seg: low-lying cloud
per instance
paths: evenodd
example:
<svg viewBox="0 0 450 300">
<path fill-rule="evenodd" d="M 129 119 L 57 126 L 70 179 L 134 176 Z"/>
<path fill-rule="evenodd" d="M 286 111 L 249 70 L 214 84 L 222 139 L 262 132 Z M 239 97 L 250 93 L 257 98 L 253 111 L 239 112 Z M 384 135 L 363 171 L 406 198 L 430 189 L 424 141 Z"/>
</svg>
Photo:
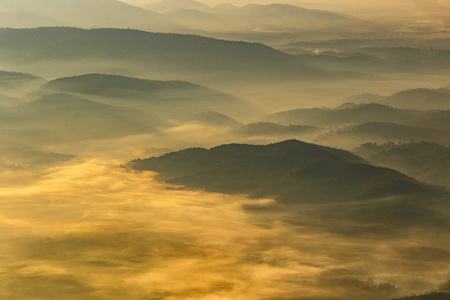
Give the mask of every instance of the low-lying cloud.
<svg viewBox="0 0 450 300">
<path fill-rule="evenodd" d="M 394 296 L 429 290 L 448 280 L 448 253 L 444 250 L 449 238 L 445 236 L 432 236 L 426 232 L 406 232 L 398 238 L 355 238 L 303 226 L 294 226 L 283 222 L 283 216 L 273 211 L 243 209 L 249 205 L 261 208 L 275 205 L 271 199 L 252 200 L 242 196 L 230 196 L 199 191 L 190 191 L 155 181 L 153 173 L 138 173 L 122 167 L 115 161 L 94 159 L 85 161 L 75 159 L 63 166 L 51 168 L 13 187 L 1 187 L 0 192 L 0 298 L 8 299 L 201 299 L 390 299 Z M 440 259 L 429 259 L 438 252 Z"/>
</svg>

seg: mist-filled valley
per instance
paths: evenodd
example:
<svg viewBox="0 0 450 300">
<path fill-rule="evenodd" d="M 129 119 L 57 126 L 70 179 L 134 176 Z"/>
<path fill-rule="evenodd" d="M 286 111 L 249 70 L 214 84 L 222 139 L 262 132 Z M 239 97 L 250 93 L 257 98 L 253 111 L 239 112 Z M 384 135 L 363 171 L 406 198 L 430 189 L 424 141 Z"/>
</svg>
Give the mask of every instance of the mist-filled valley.
<svg viewBox="0 0 450 300">
<path fill-rule="evenodd" d="M 417 5 L 344 1 L 233 2 L 178 0 L 144 1 L 88 0 L 0 0 L 0 298 L 9 300 L 96 299 L 129 299 L 362 300 L 450 300 L 450 20 L 445 1 L 417 1 Z"/>
</svg>

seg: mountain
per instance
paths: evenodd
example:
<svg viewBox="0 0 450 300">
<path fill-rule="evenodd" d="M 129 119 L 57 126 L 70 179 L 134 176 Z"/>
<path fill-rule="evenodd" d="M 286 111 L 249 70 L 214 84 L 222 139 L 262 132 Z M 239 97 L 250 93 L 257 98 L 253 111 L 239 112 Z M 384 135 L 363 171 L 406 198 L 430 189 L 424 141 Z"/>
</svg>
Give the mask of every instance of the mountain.
<svg viewBox="0 0 450 300">
<path fill-rule="evenodd" d="M 26 12 L 53 19 L 60 20 L 66 24 L 73 26 L 85 28 L 107 27 L 118 28 L 128 28 L 158 31 L 172 31 L 180 27 L 172 23 L 162 16 L 156 13 L 115 0 L 42 0 L 38 1 L 34 0 L 23 0 L 19 1 L 13 0 L 0 0 L 0 12 Z"/>
<path fill-rule="evenodd" d="M 423 141 L 436 142 L 446 144 L 450 144 L 450 131 L 425 128 L 404 125 L 393 123 L 369 122 L 350 126 L 336 130 L 318 137 L 317 141 L 334 141 L 344 143 L 352 140 L 360 144 L 366 142 L 374 141 L 381 142 L 385 142 L 390 140 L 395 141 L 415 141 L 419 142 Z"/>
<path fill-rule="evenodd" d="M 411 296 L 393 299 L 394 300 L 446 300 L 450 299 L 450 294 L 441 292 L 435 292 L 427 294 Z"/>
<path fill-rule="evenodd" d="M 53 94 L 44 96 L 37 100 L 16 106 L 9 109 L 9 120 L 4 120 L 0 126 L 8 128 L 12 126 L 13 129 L 17 129 L 16 135 L 22 135 L 27 132 L 33 131 L 45 134 L 49 133 L 55 137 L 53 142 L 80 140 L 94 138 L 108 138 L 152 132 L 156 131 L 155 127 L 161 125 L 161 123 L 158 118 L 149 114 L 134 110 L 100 103 L 63 94 Z"/>
<path fill-rule="evenodd" d="M 198 30 L 208 32 L 215 32 L 226 33 L 237 32 L 258 33 L 295 33 L 306 31 L 317 30 L 317 31 L 326 29 L 332 31 L 342 28 L 354 30 L 369 26 L 369 22 L 364 22 L 353 18 L 322 10 L 307 9 L 293 5 L 279 4 L 259 5 L 261 4 L 249 4 L 242 6 L 236 6 L 229 4 L 222 4 L 212 8 L 207 7 L 193 3 L 176 0 L 171 0 L 177 3 L 170 6 L 167 6 L 168 0 L 148 6 L 148 8 L 160 11 L 168 12 L 167 16 L 174 22 L 192 30 Z"/>
<path fill-rule="evenodd" d="M 286 126 L 274 123 L 266 122 L 260 122 L 256 123 L 252 123 L 240 126 L 231 132 L 240 136 L 250 137 L 255 136 L 296 136 L 313 133 L 319 129 L 314 126 L 308 126 L 290 125 Z"/>
<path fill-rule="evenodd" d="M 193 10 L 206 11 L 210 10 L 209 6 L 194 0 L 164 0 L 158 2 L 145 5 L 144 8 L 154 11 L 162 13 L 183 9 Z"/>
<path fill-rule="evenodd" d="M 68 25 L 60 21 L 50 17 L 44 17 L 30 12 L 18 11 L 14 11 L 10 12 L 0 12 L 0 28 L 4 28 L 8 27 L 13 28 L 32 28 L 36 27 L 57 26 L 63 26 Z"/>
<path fill-rule="evenodd" d="M 314 29 L 325 28 L 333 26 L 338 26 L 353 25 L 357 23 L 357 20 L 341 15 L 321 10 L 307 9 L 293 5 L 279 4 L 259 5 L 261 4 L 248 4 L 241 7 L 230 5 L 220 5 L 213 8 L 212 12 L 238 16 L 247 22 L 242 23 L 247 25 L 247 30 L 253 30 L 257 29 L 262 31 L 294 29 L 298 31 L 310 29 Z"/>
<path fill-rule="evenodd" d="M 413 142 L 405 143 L 397 143 L 390 142 L 385 144 L 367 143 L 362 145 L 354 152 L 374 163 L 396 169 L 421 180 L 432 183 L 446 185 L 450 186 L 450 148 L 440 145 L 436 143 L 424 142 L 417 143 Z"/>
<path fill-rule="evenodd" d="M 204 99 L 208 98 L 212 100 L 217 99 L 233 98 L 232 96 L 201 86 L 192 84 L 185 81 L 163 81 L 142 79 L 117 75 L 97 74 L 84 74 L 86 75 L 75 76 L 56 79 L 51 81 L 44 85 L 44 89 L 48 89 L 57 92 L 79 93 L 117 98 L 132 98 L 145 99 L 152 98 L 163 99 L 167 101 L 185 100 L 187 98 L 200 98 Z"/>
<path fill-rule="evenodd" d="M 43 79 L 37 76 L 31 74 L 6 71 L 0 70 L 0 88 L 14 88 L 31 83 L 36 83 L 36 82 L 40 83 L 44 80 Z"/>
<path fill-rule="evenodd" d="M 450 108 L 450 89 L 448 88 L 429 89 L 425 88 L 418 88 L 401 91 L 387 97 L 371 94 L 361 94 L 352 96 L 346 99 L 352 102 L 361 103 L 374 102 L 383 104 L 398 108 L 408 109 L 415 108 L 413 109 L 432 110 L 440 109 L 449 110 Z"/>
<path fill-rule="evenodd" d="M 239 22 L 238 17 L 232 15 L 224 14 L 203 9 L 196 9 L 180 8 L 166 13 L 166 15 L 171 21 L 181 25 L 185 28 L 195 32 L 210 33 L 207 35 L 216 36 L 220 36 L 220 33 L 239 32 L 242 30 L 242 23 Z M 245 40 L 247 39 L 238 39 L 240 40 Z M 235 37 L 234 40 L 239 38 Z"/>
<path fill-rule="evenodd" d="M 82 61 L 83 65 L 99 65 L 103 63 L 126 66 L 152 71 L 156 74 L 160 72 L 187 75 L 199 74 L 205 76 L 226 76 L 227 80 L 257 80 L 264 78 L 278 79 L 283 78 L 327 78 L 340 75 L 305 66 L 298 62 L 294 56 L 281 52 L 261 44 L 220 40 L 191 35 L 155 33 L 133 30 L 111 29 L 96 29 L 86 30 L 74 28 L 57 28 L 17 29 L 0 29 L 0 59 L 11 64 L 29 65 L 35 63 L 52 63 L 53 68 L 57 63 L 63 63 L 66 70 L 70 67 L 70 63 L 75 63 L 75 69 L 80 66 L 77 62 Z M 357 76 L 348 74 L 344 76 Z"/>
<path fill-rule="evenodd" d="M 422 111 L 407 109 L 400 109 L 380 104 L 373 103 L 363 104 L 351 104 L 348 103 L 335 109 L 320 108 L 304 109 L 297 109 L 276 113 L 268 116 L 263 119 L 265 121 L 278 123 L 286 125 L 291 124 L 322 126 L 328 126 L 374 122 L 400 123 L 400 124 L 420 126 L 439 129 L 450 129 L 450 111 Z"/>
<path fill-rule="evenodd" d="M 232 128 L 237 127 L 241 125 L 241 123 L 240 123 L 234 119 L 224 114 L 216 112 L 210 111 L 206 111 L 208 112 L 203 112 L 196 115 L 193 117 L 192 122 L 198 123 L 210 126 L 217 127 L 230 127 Z"/>
<path fill-rule="evenodd" d="M 385 99 L 384 103 L 388 103 L 390 105 L 395 107 L 406 108 L 429 109 L 450 109 L 450 89 L 444 88 L 434 89 L 430 89 L 421 88 L 417 89 L 413 89 L 400 92 L 390 96 Z"/>
<path fill-rule="evenodd" d="M 346 101 L 360 104 L 361 103 L 378 103 L 382 102 L 385 98 L 385 97 L 380 95 L 374 94 L 357 94 L 359 95 L 354 95 L 347 98 L 346 97 Z"/>
<path fill-rule="evenodd" d="M 433 72 L 450 68 L 450 50 L 446 47 L 438 47 L 434 48 L 427 44 L 423 44 L 417 48 L 417 44 L 412 47 L 371 47 L 358 49 L 358 52 L 382 59 L 385 63 L 391 67 L 393 71 L 400 72 L 416 72 L 420 70 L 427 72 Z"/>
<path fill-rule="evenodd" d="M 211 89 L 184 81 L 163 81 L 142 79 L 117 75 L 95 74 L 88 74 L 84 75 L 56 79 L 49 82 L 43 86 L 42 91 L 52 93 L 59 92 L 83 94 L 93 96 L 99 96 L 103 98 L 113 99 L 114 103 L 146 109 L 166 116 L 172 118 L 179 118 L 186 120 L 199 113 L 212 110 L 217 110 L 232 113 L 239 113 L 238 107 L 247 111 L 252 110 L 256 110 L 252 104 L 236 97 Z"/>
<path fill-rule="evenodd" d="M 200 148 L 193 148 L 167 154 L 165 156 L 132 161 L 131 165 L 138 170 L 150 170 L 160 173 L 162 178 L 171 183 L 181 184 L 196 188 L 204 188 L 210 191 L 226 193 L 243 193 L 258 197 L 274 197 L 283 203 L 326 202 L 330 203 L 335 202 L 348 201 L 352 199 L 370 199 L 396 195 L 435 195 L 436 191 L 431 187 L 418 182 L 413 179 L 391 169 L 375 167 L 368 164 L 363 159 L 343 150 L 305 143 L 295 140 L 290 140 L 279 143 L 266 145 L 231 144 L 219 146 L 208 150 Z"/>
<path fill-rule="evenodd" d="M 320 54 L 298 54 L 297 57 L 298 61 L 304 64 L 318 68 L 328 69 L 345 70 L 370 73 L 377 72 L 386 72 L 387 69 L 384 63 L 381 59 L 378 59 L 364 55 L 356 54 L 352 54 L 345 56 L 340 56 Z"/>
</svg>

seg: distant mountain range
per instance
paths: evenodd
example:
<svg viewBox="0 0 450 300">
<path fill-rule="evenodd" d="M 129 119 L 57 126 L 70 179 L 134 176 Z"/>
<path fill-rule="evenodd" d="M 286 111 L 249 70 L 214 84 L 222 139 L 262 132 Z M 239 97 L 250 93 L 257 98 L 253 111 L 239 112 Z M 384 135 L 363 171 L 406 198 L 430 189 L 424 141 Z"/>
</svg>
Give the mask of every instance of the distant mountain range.
<svg viewBox="0 0 450 300">
<path fill-rule="evenodd" d="M 240 7 L 229 4 L 219 5 L 213 8 L 196 1 L 164 0 L 159 2 L 146 5 L 145 9 L 114 0 L 45 0 L 41 1 L 27 0 L 18 1 L 12 0 L 0 0 L 0 16 L 4 16 L 0 22 L 3 27 L 20 27 L 59 26 L 64 25 L 85 28 L 128 28 L 152 31 L 173 32 L 184 32 L 188 30 L 207 31 L 213 32 L 218 31 L 230 32 L 235 31 L 296 31 L 342 27 L 355 30 L 359 27 L 366 26 L 370 23 L 349 17 L 326 11 L 301 8 L 293 5 L 277 4 L 264 5 L 250 4 Z"/>
<path fill-rule="evenodd" d="M 145 7 L 149 9 L 165 13 L 173 22 L 194 30 L 225 32 L 299 32 L 307 30 L 319 30 L 323 29 L 334 30 L 338 28 L 345 28 L 349 30 L 357 30 L 357 26 L 362 27 L 368 27 L 370 23 L 353 18 L 322 10 L 307 9 L 293 5 L 281 4 L 271 4 L 267 5 L 253 4 L 249 4 L 242 6 L 236 6 L 229 4 L 222 4 L 215 7 L 208 7 L 197 2 L 193 1 L 181 2 L 183 1 L 165 0 Z"/>
<path fill-rule="evenodd" d="M 450 129 L 450 111 L 423 111 L 408 109 L 401 109 L 375 103 L 361 104 L 356 104 L 348 103 L 334 109 L 323 108 L 301 109 L 297 109 L 275 113 L 264 118 L 265 121 L 273 122 L 288 125 L 288 124 L 303 125 L 326 126 L 353 124 L 372 122 L 397 123 L 408 125 L 418 125 L 425 127 L 439 129 Z M 373 96 L 364 96 L 374 100 Z"/>
<path fill-rule="evenodd" d="M 346 72 L 341 74 L 337 71 L 329 72 L 317 68 L 306 66 L 297 61 L 296 57 L 276 50 L 261 44 L 220 40 L 190 35 L 155 33 L 133 30 L 109 29 L 98 29 L 86 30 L 74 28 L 57 28 L 19 29 L 0 29 L 0 59 L 10 64 L 27 65 L 35 63 L 52 62 L 52 65 L 63 62 L 65 69 L 70 68 L 70 63 L 82 60 L 84 64 L 89 63 L 93 64 L 110 63 L 128 65 L 134 68 L 155 72 L 159 70 L 160 72 L 186 75 L 196 73 L 205 76 L 205 71 L 210 76 L 227 75 L 227 80 L 250 80 L 292 78 L 315 79 L 322 78 L 357 78 L 362 76 Z"/>
<path fill-rule="evenodd" d="M 163 13 L 171 11 L 183 9 L 187 9 L 203 11 L 207 11 L 211 9 L 211 7 L 200 2 L 193 0 L 163 0 L 158 2 L 147 4 L 143 6 L 144 8 L 158 12 Z"/>
<path fill-rule="evenodd" d="M 166 18 L 156 13 L 115 0 L 42 0 L 38 1 L 32 0 L 0 0 L 0 13 L 16 14 L 18 18 L 10 23 L 4 23 L 5 27 L 15 27 L 11 25 L 27 24 L 41 26 L 55 26 L 66 25 L 87 28 L 102 28 L 106 27 L 119 28 L 129 28 L 156 31 L 172 32 L 181 26 L 174 24 Z"/>
<path fill-rule="evenodd" d="M 403 125 L 395 123 L 369 122 L 345 127 L 320 136 L 316 139 L 317 141 L 330 143 L 333 141 L 337 143 L 339 141 L 344 144 L 351 142 L 360 144 L 366 142 L 374 141 L 378 142 L 395 141 L 404 141 L 402 142 L 414 141 L 418 142 L 425 141 L 443 143 L 441 144 L 450 145 L 450 131 Z"/>
<path fill-rule="evenodd" d="M 14 28 L 30 28 L 37 27 L 60 26 L 67 26 L 67 24 L 50 17 L 46 17 L 35 14 L 31 12 L 18 11 L 4 12 L 0 12 L 0 27 L 3 28 L 9 27 Z"/>
</svg>

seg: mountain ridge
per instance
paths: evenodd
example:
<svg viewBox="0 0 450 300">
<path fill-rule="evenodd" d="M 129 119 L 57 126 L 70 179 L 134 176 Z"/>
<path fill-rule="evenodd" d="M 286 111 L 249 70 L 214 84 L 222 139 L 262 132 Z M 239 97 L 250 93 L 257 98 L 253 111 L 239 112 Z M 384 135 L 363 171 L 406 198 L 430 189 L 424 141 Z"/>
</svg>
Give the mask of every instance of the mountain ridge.
<svg viewBox="0 0 450 300">
<path fill-rule="evenodd" d="M 196 148 L 187 149 L 167 154 L 157 158 L 140 159 L 129 162 L 133 168 L 139 170 L 151 170 L 159 173 L 162 179 L 171 183 L 187 185 L 188 187 L 201 188 L 211 191 L 229 193 L 243 193 L 257 197 L 272 196 L 283 203 L 322 202 L 347 201 L 351 199 L 369 199 L 397 195 L 418 195 L 423 194 L 436 196 L 440 193 L 432 187 L 417 181 L 392 169 L 376 167 L 369 164 L 363 159 L 347 151 L 303 142 L 296 140 L 289 140 L 281 142 L 265 145 L 231 144 L 217 146 L 210 149 Z M 307 174 L 300 170 L 310 170 Z M 309 172 L 316 175 L 310 176 Z M 320 163 L 315 165 L 310 163 Z"/>
</svg>

